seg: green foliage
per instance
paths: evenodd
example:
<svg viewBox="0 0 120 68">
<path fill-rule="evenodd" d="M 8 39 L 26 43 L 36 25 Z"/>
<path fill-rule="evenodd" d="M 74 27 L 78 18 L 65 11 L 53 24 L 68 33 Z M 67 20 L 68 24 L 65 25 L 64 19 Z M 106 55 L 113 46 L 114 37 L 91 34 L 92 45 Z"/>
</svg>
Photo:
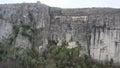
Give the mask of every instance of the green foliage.
<svg viewBox="0 0 120 68">
<path fill-rule="evenodd" d="M 86 60 L 90 58 L 89 55 L 85 54 L 84 53 L 84 57 Z"/>
<path fill-rule="evenodd" d="M 30 49 L 23 51 L 22 52 L 20 48 L 13 49 L 13 51 L 8 50 L 4 52 L 4 55 L 2 52 L 2 56 L 8 55 L 10 53 L 6 53 L 9 51 L 12 52 L 10 57 L 13 58 L 14 58 L 14 60 L 18 61 L 21 67 L 22 68 L 111 68 L 109 67 L 114 68 L 120 68 L 113 65 L 113 59 L 111 59 L 111 62 L 106 62 L 105 64 L 101 63 L 98 63 L 97 61 L 90 58 L 89 55 L 86 54 L 80 57 L 79 55 L 82 50 L 82 49 L 78 47 L 79 48 L 74 48 L 70 49 L 66 48 L 67 44 L 65 41 L 62 45 L 63 46 L 56 47 L 58 46 L 47 46 L 45 50 L 40 53 L 36 48 L 38 46 L 34 46 Z M 7 46 L 9 42 L 10 41 L 5 40 L 4 43 L 5 41 L 4 46 L 5 44 L 5 42 Z M 7 57 L 8 59 L 10 58 L 8 57 Z"/>
<path fill-rule="evenodd" d="M 39 36 L 36 38 L 36 41 L 39 41 L 43 39 L 41 38 L 43 37 Z"/>
<path fill-rule="evenodd" d="M 7 59 L 9 51 L 11 50 L 9 49 L 11 44 L 10 41 L 11 40 L 5 39 L 3 40 L 2 41 L 0 45 L 0 61 L 3 61 Z"/>
<path fill-rule="evenodd" d="M 13 51 L 12 53 L 13 49 L 12 51 L 12 46 L 15 42 L 17 36 L 19 32 L 19 26 L 15 25 L 13 27 L 13 30 L 14 28 L 13 32 L 8 39 L 3 39 L 0 44 L 0 61 L 4 61 L 8 59 L 7 58 L 12 56 L 13 54 L 12 55 Z"/>
<path fill-rule="evenodd" d="M 40 56 L 39 52 L 36 50 L 35 50 L 34 46 L 33 48 L 29 49 L 26 51 L 25 51 L 22 53 L 18 55 L 17 56 L 16 60 L 18 60 L 22 68 L 38 68 L 42 65 L 46 63 L 45 62 L 44 58 Z"/>
<path fill-rule="evenodd" d="M 13 36 L 16 37 L 17 37 L 17 36 L 19 32 L 19 28 L 21 28 L 17 25 L 14 25 L 13 28 L 14 29 L 13 32 Z"/>
</svg>

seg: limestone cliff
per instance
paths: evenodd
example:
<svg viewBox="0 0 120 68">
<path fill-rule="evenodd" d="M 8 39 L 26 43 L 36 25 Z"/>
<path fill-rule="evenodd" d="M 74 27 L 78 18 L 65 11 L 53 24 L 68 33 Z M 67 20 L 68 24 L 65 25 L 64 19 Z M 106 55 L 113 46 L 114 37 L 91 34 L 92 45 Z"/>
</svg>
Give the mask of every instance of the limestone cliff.
<svg viewBox="0 0 120 68">
<path fill-rule="evenodd" d="M 93 58 L 102 61 L 109 60 L 113 59 L 115 63 L 119 63 L 120 61 L 120 52 L 119 54 L 120 49 L 119 45 L 120 41 L 120 9 L 106 8 L 92 8 L 72 9 L 65 9 L 53 7 L 50 7 L 40 3 L 23 3 L 21 4 L 4 4 L 0 5 L 0 40 L 1 44 L 3 39 L 8 39 L 8 37 L 11 41 L 11 44 L 15 46 L 16 47 L 20 47 L 25 49 L 31 47 L 32 45 L 35 46 L 39 46 L 44 45 L 42 46 L 51 45 L 61 45 L 62 41 L 65 41 L 70 45 L 74 47 L 79 46 L 83 48 L 85 53 L 87 53 Z"/>
<path fill-rule="evenodd" d="M 15 44 L 14 42 L 15 46 L 19 46 L 24 48 L 25 47 L 31 45 L 39 45 L 43 43 L 42 41 L 39 41 L 40 37 L 43 41 L 44 40 L 46 39 L 42 39 L 47 37 L 47 34 L 48 28 L 44 28 L 48 26 L 50 22 L 50 18 L 48 12 L 49 14 L 49 7 L 45 5 L 38 3 L 34 4 L 36 3 L 24 3 L 22 4 L 6 4 L 0 5 L 0 41 L 4 38 L 11 38 L 11 35 L 15 34 L 17 36 L 13 39 L 16 39 Z M 31 43 L 28 43 L 29 42 Z"/>
</svg>

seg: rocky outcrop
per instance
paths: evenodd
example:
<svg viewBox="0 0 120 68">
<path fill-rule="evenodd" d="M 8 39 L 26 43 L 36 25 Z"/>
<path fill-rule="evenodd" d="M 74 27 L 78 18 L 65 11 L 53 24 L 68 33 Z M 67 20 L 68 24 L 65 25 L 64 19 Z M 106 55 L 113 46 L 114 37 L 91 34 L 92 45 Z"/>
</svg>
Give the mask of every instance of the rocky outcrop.
<svg viewBox="0 0 120 68">
<path fill-rule="evenodd" d="M 10 38 L 7 36 L 11 35 L 15 35 L 17 37 L 13 39 L 16 39 L 16 43 L 13 44 L 16 46 L 20 46 L 22 45 L 26 47 L 30 45 L 41 45 L 47 36 L 48 28 L 44 28 L 48 26 L 50 22 L 49 11 L 49 7 L 45 5 L 38 3 L 24 3 L 22 4 L 6 4 L 0 5 L 0 41 L 5 38 Z M 27 40 L 28 38 L 29 40 L 29 41 Z"/>
<path fill-rule="evenodd" d="M 6 4 L 0 5 L 0 41 L 3 42 L 1 41 L 5 38 L 12 38 L 12 39 L 14 43 L 11 44 L 15 46 L 16 47 L 21 47 L 26 49 L 26 47 L 30 48 L 32 46 L 39 46 L 43 45 L 43 49 L 45 45 L 56 45 L 60 46 L 62 43 L 62 41 L 66 41 L 68 44 L 69 45 L 68 48 L 70 48 L 78 46 L 82 47 L 85 53 L 87 53 L 93 58 L 102 61 L 108 60 L 109 61 L 112 59 L 115 63 L 119 63 L 120 61 L 120 52 L 119 54 L 120 49 L 119 45 L 120 41 L 120 37 L 119 39 L 120 33 L 120 9 L 106 8 L 93 8 L 73 9 L 64 9 L 60 8 L 52 7 L 47 6 L 38 2 L 39 3 L 35 3 L 11 4 Z"/>
<path fill-rule="evenodd" d="M 118 63 L 120 62 L 118 56 L 119 58 L 119 52 L 118 54 L 119 50 L 119 47 L 116 46 L 119 46 L 119 41 L 120 43 L 119 37 L 120 33 L 119 35 L 120 28 L 119 30 L 120 26 L 119 28 L 120 23 L 119 25 L 120 21 L 120 17 L 119 14 L 117 15 L 112 14 L 109 16 L 110 15 L 106 16 L 100 16 L 102 17 L 95 21 L 97 22 L 94 22 L 99 24 L 97 24 L 92 28 L 91 37 L 91 47 L 90 45 L 91 56 L 95 58 L 96 59 L 103 60 L 101 61 L 108 60 L 112 60 L 110 59 L 114 60 L 114 62 Z M 97 20 L 101 19 L 100 20 L 100 21 Z"/>
<path fill-rule="evenodd" d="M 119 9 L 105 8 L 94 8 L 88 9 L 90 8 L 80 9 L 61 9 L 61 10 L 57 8 L 55 11 L 55 7 L 53 11 L 53 9 L 51 10 L 53 13 L 54 11 L 53 15 L 51 17 L 51 25 L 53 25 L 49 28 L 51 28 L 51 34 L 53 35 L 49 36 L 54 40 L 60 39 L 63 40 L 67 39 L 66 40 L 68 43 L 72 41 L 78 42 L 80 46 L 84 49 L 84 51 L 88 53 L 91 57 L 100 61 L 108 61 L 112 60 L 116 63 L 119 63 L 119 44 L 120 40 L 119 39 L 120 17 Z M 56 14 L 54 14 L 55 12 Z"/>
</svg>

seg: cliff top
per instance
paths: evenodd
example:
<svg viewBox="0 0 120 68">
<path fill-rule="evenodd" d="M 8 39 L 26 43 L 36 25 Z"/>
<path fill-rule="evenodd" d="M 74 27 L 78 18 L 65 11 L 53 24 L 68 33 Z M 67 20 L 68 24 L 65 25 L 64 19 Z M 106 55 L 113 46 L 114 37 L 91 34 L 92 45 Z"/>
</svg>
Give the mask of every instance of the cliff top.
<svg viewBox="0 0 120 68">
<path fill-rule="evenodd" d="M 10 8 L 14 9 L 12 8 L 26 7 L 24 6 L 32 7 L 30 6 L 34 7 L 38 6 L 36 7 L 50 7 L 50 14 L 55 15 L 89 15 L 93 14 L 91 15 L 102 14 L 102 15 L 109 14 L 109 15 L 114 14 L 119 15 L 120 13 L 120 9 L 118 8 L 119 9 L 115 8 L 107 8 L 105 7 L 101 8 L 97 7 L 89 8 L 68 8 L 64 9 L 66 8 L 51 7 L 41 3 L 39 1 L 36 3 L 23 3 L 9 4 L 0 4 L 0 12 L 2 8 L 3 10 L 3 8 L 6 9 L 12 9 Z"/>
</svg>

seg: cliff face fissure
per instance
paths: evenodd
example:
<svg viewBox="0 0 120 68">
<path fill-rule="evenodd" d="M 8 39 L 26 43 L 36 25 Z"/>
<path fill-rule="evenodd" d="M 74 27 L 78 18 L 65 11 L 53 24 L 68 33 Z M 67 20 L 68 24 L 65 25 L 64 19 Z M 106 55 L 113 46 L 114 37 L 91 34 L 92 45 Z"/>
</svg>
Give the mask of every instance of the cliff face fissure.
<svg viewBox="0 0 120 68">
<path fill-rule="evenodd" d="M 50 7 L 40 3 L 24 3 L 22 4 L 14 4 L 0 5 L 0 42 L 2 42 L 2 40 L 7 38 L 11 38 L 14 40 L 15 40 L 13 45 L 16 47 L 21 47 L 26 49 L 27 47 L 31 47 L 32 45 L 37 46 L 44 45 L 42 46 L 51 45 L 61 45 L 63 41 L 66 41 L 71 47 L 75 47 L 79 46 L 83 48 L 84 52 L 89 54 L 92 58 L 102 61 L 106 60 L 110 60 L 113 59 L 115 63 L 116 63 L 120 62 L 120 55 L 119 53 L 120 49 L 119 45 L 120 41 L 120 9 L 104 8 L 92 8 L 72 9 L 65 9 L 53 7 Z"/>
</svg>

